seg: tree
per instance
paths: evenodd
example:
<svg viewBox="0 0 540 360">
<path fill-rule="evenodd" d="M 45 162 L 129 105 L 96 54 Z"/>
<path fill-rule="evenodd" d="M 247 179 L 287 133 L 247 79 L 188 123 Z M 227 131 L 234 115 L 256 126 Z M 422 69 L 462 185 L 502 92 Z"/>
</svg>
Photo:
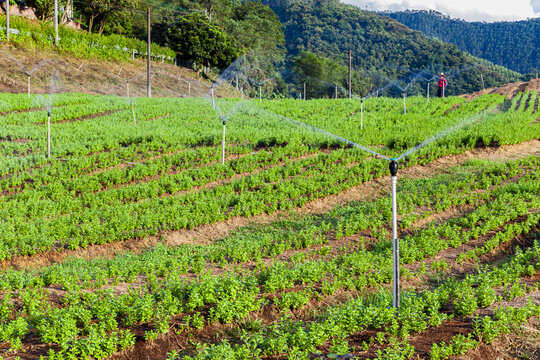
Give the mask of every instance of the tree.
<svg viewBox="0 0 540 360">
<path fill-rule="evenodd" d="M 40 20 L 44 21 L 50 19 L 54 17 L 54 0 L 27 0 L 26 3 L 28 6 L 34 8 L 36 15 Z"/>
<path fill-rule="evenodd" d="M 225 68 L 241 55 L 242 51 L 237 47 L 233 39 L 228 36 L 221 28 L 213 24 L 203 15 L 199 13 L 192 13 L 185 16 L 179 16 L 174 24 L 169 30 L 168 41 L 173 50 L 177 52 L 179 56 L 185 60 L 193 61 L 201 65 L 212 66 L 220 68 Z"/>
<path fill-rule="evenodd" d="M 91 32 L 95 30 L 95 26 L 98 25 L 98 33 L 102 34 L 106 27 L 113 19 L 117 19 L 119 14 L 124 13 L 129 13 L 131 9 L 135 8 L 138 4 L 138 0 L 89 0 L 85 2 L 77 3 L 77 8 L 87 21 L 88 31 Z"/>
</svg>

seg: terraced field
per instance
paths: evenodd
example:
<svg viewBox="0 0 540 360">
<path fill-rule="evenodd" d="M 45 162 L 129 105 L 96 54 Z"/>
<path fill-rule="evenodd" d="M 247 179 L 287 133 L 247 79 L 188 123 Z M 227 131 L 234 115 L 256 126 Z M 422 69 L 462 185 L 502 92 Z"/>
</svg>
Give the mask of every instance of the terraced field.
<svg viewBox="0 0 540 360">
<path fill-rule="evenodd" d="M 191 359 L 295 359 L 355 357 L 388 359 L 468 357 L 523 356 L 535 350 L 531 336 L 517 350 L 501 334 L 520 334 L 540 315 L 540 248 L 538 244 L 540 213 L 540 126 L 536 91 L 527 91 L 509 100 L 501 95 L 488 94 L 469 101 L 458 97 L 441 99 L 407 98 L 407 112 L 404 116 L 403 99 L 373 98 L 365 101 L 362 115 L 358 100 L 300 100 L 244 101 L 218 98 L 215 110 L 207 98 L 134 99 L 134 107 L 124 98 L 63 93 L 54 97 L 0 94 L 0 237 L 0 356 L 4 359 Z M 351 141 L 392 159 L 407 154 L 399 163 L 398 202 L 401 249 L 402 294 L 399 311 L 392 307 L 392 271 L 391 204 L 388 162 L 353 145 Z M 47 104 L 51 104 L 51 158 L 47 158 Z M 222 165 L 223 119 L 226 123 L 225 161 Z"/>
</svg>

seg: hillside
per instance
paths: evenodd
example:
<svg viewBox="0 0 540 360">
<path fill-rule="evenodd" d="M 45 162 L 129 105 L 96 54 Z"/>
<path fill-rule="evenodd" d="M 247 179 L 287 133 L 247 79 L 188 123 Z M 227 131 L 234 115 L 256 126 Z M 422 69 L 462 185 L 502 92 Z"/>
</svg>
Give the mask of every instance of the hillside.
<svg viewBox="0 0 540 360">
<path fill-rule="evenodd" d="M 458 49 L 455 45 L 444 43 L 413 30 L 394 20 L 371 12 L 364 11 L 354 6 L 342 4 L 336 0 L 322 1 L 271 1 L 267 2 L 276 12 L 283 24 L 285 33 L 287 50 L 290 58 L 307 51 L 345 63 L 349 48 L 353 51 L 353 67 L 365 75 L 376 88 L 388 83 L 389 79 L 401 79 L 406 77 L 404 86 L 414 79 L 419 80 L 415 73 L 423 70 L 429 76 L 442 71 L 451 75 L 451 85 L 448 89 L 448 94 L 458 94 L 467 93 L 481 89 L 481 72 L 488 87 L 499 86 L 503 83 L 521 80 L 521 75 L 501 67 L 495 67 L 491 64 L 483 62 Z M 424 91 L 425 83 L 417 81 L 408 92 L 419 93 Z M 390 89 L 397 95 L 401 93 L 396 86 Z"/>
<path fill-rule="evenodd" d="M 45 22 L 33 21 L 13 16 L 11 26 L 13 30 L 9 44 L 5 44 L 5 32 L 0 33 L 0 60 L 2 64 L 2 71 L 0 75 L 0 92 L 26 93 L 28 84 L 28 79 L 25 69 L 32 72 L 31 87 L 33 93 L 45 93 L 50 92 L 51 76 L 59 78 L 57 92 L 74 92 L 92 94 L 105 94 L 125 96 L 127 92 L 127 80 L 130 80 L 130 96 L 146 96 L 146 58 L 144 54 L 147 44 L 140 40 L 115 35 L 107 36 L 92 34 L 60 26 L 60 43 L 58 48 L 53 45 L 53 30 L 51 25 Z M 203 96 L 207 94 L 212 82 L 189 68 L 173 65 L 175 52 L 153 43 L 152 48 L 152 95 L 176 97 L 181 96 Z M 221 87 L 217 96 L 228 96 L 232 94 L 228 89 Z M 5 16 L 0 15 L 0 28 L 5 22 Z"/>
<path fill-rule="evenodd" d="M 11 46 L 1 45 L 0 50 L 0 58 L 3 64 L 0 76 L 0 92 L 25 93 L 27 89 L 27 76 L 14 59 L 18 60 L 21 64 L 30 69 L 46 60 L 49 61 L 33 73 L 31 80 L 31 93 L 48 93 L 50 89 L 51 79 L 54 74 L 59 80 L 56 91 L 64 93 L 69 92 L 126 96 L 126 80 L 139 76 L 130 82 L 130 96 L 146 96 L 146 61 L 139 59 L 128 62 L 76 58 L 70 55 L 47 51 L 20 49 Z M 164 96 L 175 97 L 187 96 L 191 87 L 191 96 L 205 96 L 209 91 L 210 83 L 202 78 L 193 70 L 164 63 L 153 62 L 152 95 L 160 97 Z M 227 95 L 227 91 L 222 90 L 218 95 Z"/>
<path fill-rule="evenodd" d="M 540 68 L 540 19 L 531 19 L 523 21 L 486 23 L 482 22 L 469 22 L 459 19 L 454 19 L 435 11 L 407 11 L 381 13 L 398 21 L 413 29 L 420 31 L 425 34 L 456 45 L 459 49 L 488 60 L 494 63 L 522 73 L 530 73 Z"/>
</svg>

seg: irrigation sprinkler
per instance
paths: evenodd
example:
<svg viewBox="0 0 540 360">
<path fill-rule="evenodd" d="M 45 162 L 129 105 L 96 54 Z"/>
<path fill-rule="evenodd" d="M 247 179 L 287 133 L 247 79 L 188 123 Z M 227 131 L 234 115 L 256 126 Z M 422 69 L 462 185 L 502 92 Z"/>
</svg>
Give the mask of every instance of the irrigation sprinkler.
<svg viewBox="0 0 540 360">
<path fill-rule="evenodd" d="M 191 83 L 192 82 L 188 81 L 188 97 L 191 97 Z"/>
<path fill-rule="evenodd" d="M 30 100 L 31 94 L 31 78 L 30 74 L 27 74 L 28 90 L 28 97 Z"/>
<path fill-rule="evenodd" d="M 396 158 L 389 158 L 375 151 L 346 139 L 342 137 L 310 125 L 284 116 L 278 115 L 279 118 L 291 123 L 334 138 L 361 150 L 369 153 L 383 160 L 389 161 L 389 169 L 391 177 L 392 213 L 392 246 L 393 268 L 393 301 L 392 306 L 398 310 L 400 306 L 400 270 L 399 266 L 400 262 L 398 229 L 397 218 L 398 213 L 397 204 L 397 175 L 399 168 L 398 162 L 402 159 L 446 135 L 455 131 L 477 120 L 477 116 L 469 118 L 465 121 L 441 132 L 410 149 Z M 256 110 L 262 113 L 269 113 L 268 111 L 260 109 Z"/>
<path fill-rule="evenodd" d="M 126 81 L 127 93 L 127 97 L 129 100 L 130 96 L 130 82 L 128 81 Z"/>
<path fill-rule="evenodd" d="M 364 99 L 361 99 L 361 129 L 363 129 L 363 109 Z"/>
<path fill-rule="evenodd" d="M 6 39 L 9 44 L 10 41 L 10 31 L 11 33 L 10 26 L 10 4 L 9 0 L 5 2 L 6 6 Z"/>
<path fill-rule="evenodd" d="M 335 98 L 337 101 L 338 97 L 338 88 L 336 84 L 335 89 Z"/>
<path fill-rule="evenodd" d="M 134 103 L 135 102 L 131 101 L 131 106 L 134 123 L 134 126 L 137 127 L 137 123 L 134 109 Z"/>
<path fill-rule="evenodd" d="M 427 104 L 429 104 L 429 96 L 430 84 L 431 83 L 427 82 L 427 90 L 426 94 Z"/>
<path fill-rule="evenodd" d="M 225 165 L 225 150 L 226 132 L 226 119 L 223 119 L 223 132 L 222 149 L 222 165 Z"/>
<path fill-rule="evenodd" d="M 389 168 L 391 175 L 392 197 L 392 220 L 393 242 L 393 308 L 399 309 L 400 302 L 399 299 L 399 280 L 400 276 L 399 261 L 399 241 L 397 231 L 397 201 L 396 194 L 398 165 L 397 161 L 395 159 L 391 159 L 389 166 Z"/>
<path fill-rule="evenodd" d="M 215 109 L 216 108 L 215 104 L 214 95 L 214 88 L 212 85 L 211 90 L 212 106 Z"/>
<path fill-rule="evenodd" d="M 262 94 L 261 85 L 259 85 L 259 98 L 261 104 L 262 102 Z"/>
<path fill-rule="evenodd" d="M 481 79 L 482 83 L 483 91 L 485 91 L 485 85 L 483 77 L 483 75 L 481 72 L 480 76 L 481 74 Z"/>
<path fill-rule="evenodd" d="M 404 110 L 404 115 L 406 115 L 406 92 L 403 92 L 403 96 Z"/>
<path fill-rule="evenodd" d="M 50 126 L 51 112 L 52 111 L 48 110 L 47 115 L 48 115 L 47 126 L 47 158 L 50 159 L 51 157 L 51 140 L 50 136 L 51 130 Z"/>
<path fill-rule="evenodd" d="M 55 41 L 54 39 L 55 46 L 58 46 L 58 42 L 59 38 L 58 33 L 58 0 L 54 0 L 54 19 L 55 37 Z"/>
</svg>

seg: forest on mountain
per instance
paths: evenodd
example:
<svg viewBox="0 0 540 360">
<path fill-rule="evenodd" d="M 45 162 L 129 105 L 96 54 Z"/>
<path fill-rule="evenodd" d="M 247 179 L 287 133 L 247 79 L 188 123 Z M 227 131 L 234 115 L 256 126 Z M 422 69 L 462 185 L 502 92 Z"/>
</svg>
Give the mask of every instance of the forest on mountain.
<svg viewBox="0 0 540 360">
<path fill-rule="evenodd" d="M 394 95 L 401 95 L 402 89 L 414 79 L 416 83 L 408 89 L 408 93 L 421 93 L 425 87 L 425 81 L 442 71 L 449 75 L 448 94 L 457 94 L 475 91 L 482 88 L 482 76 L 486 87 L 499 85 L 505 82 L 520 80 L 519 74 L 475 58 L 460 50 L 454 45 L 441 42 L 411 29 L 396 21 L 372 12 L 364 11 L 355 6 L 343 4 L 336 0 L 316 0 L 304 1 L 270 0 L 266 2 L 279 16 L 284 28 L 288 59 L 298 65 L 298 55 L 309 61 L 304 67 L 304 79 L 316 78 L 317 72 L 309 62 L 313 62 L 313 56 L 306 58 L 305 53 L 312 53 L 319 57 L 325 58 L 337 63 L 335 68 L 346 65 L 349 49 L 353 52 L 352 65 L 363 80 L 356 93 L 363 96 L 367 95 L 371 89 L 379 88 L 395 79 L 404 79 L 387 89 Z M 331 82 L 333 76 L 328 76 L 324 81 Z"/>
<path fill-rule="evenodd" d="M 394 19 L 413 29 L 420 31 L 425 34 L 456 45 L 459 49 L 470 53 L 475 56 L 488 60 L 494 63 L 524 74 L 536 72 L 540 67 L 540 18 L 511 22 L 495 22 L 491 23 L 481 22 L 469 22 L 459 19 L 454 19 L 441 13 L 434 11 L 409 10 L 397 12 L 386 12 L 380 13 Z"/>
</svg>

